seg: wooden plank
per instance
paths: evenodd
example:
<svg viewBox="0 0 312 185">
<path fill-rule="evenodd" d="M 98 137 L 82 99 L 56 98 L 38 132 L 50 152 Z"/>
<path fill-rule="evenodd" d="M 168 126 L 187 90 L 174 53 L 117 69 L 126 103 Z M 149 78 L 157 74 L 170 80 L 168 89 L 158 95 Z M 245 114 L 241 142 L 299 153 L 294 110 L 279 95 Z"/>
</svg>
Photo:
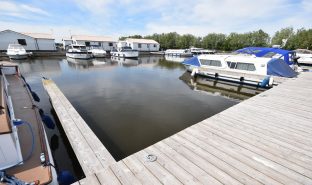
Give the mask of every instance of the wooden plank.
<svg viewBox="0 0 312 185">
<path fill-rule="evenodd" d="M 173 139 L 182 144 L 187 146 L 188 148 L 202 157 L 213 164 L 221 170 L 228 174 L 232 177 L 236 179 L 240 182 L 244 184 L 254 184 L 254 185 L 258 184 L 262 184 L 260 182 L 237 169 L 229 164 L 218 158 L 218 156 L 215 156 L 206 151 L 199 147 L 195 144 L 185 138 L 181 137 L 179 132 L 178 134 L 177 134 L 171 137 L 173 138 Z"/>
<path fill-rule="evenodd" d="M 124 163 L 123 161 L 118 161 L 120 162 L 111 165 L 110 167 L 114 173 L 121 183 L 122 184 L 138 184 L 138 185 L 143 183 L 133 174 L 133 173 Z"/>
<path fill-rule="evenodd" d="M 164 142 L 175 150 L 180 154 L 199 167 L 223 184 L 233 184 L 239 185 L 237 184 L 242 184 L 234 178 L 230 176 L 226 173 L 222 171 L 203 158 L 198 155 L 187 148 L 187 143 L 179 143 L 175 140 L 175 136 L 174 136 L 164 140 Z"/>
<path fill-rule="evenodd" d="M 100 185 L 100 183 L 98 179 L 95 175 L 96 174 L 92 174 L 92 175 L 85 176 L 87 177 L 79 181 L 79 184 L 82 185 L 91 185 L 89 184 L 96 185 Z"/>
<path fill-rule="evenodd" d="M 167 170 L 173 175 L 181 182 L 184 184 L 201 184 L 199 180 L 184 169 L 183 168 L 179 166 L 179 164 L 170 159 L 165 153 L 163 153 L 156 148 L 155 146 L 153 146 L 146 148 L 145 151 L 150 154 L 154 154 L 157 155 L 157 162 Z"/>
<path fill-rule="evenodd" d="M 285 165 L 288 163 L 287 161 L 297 164 L 298 166 L 294 165 L 294 167 L 303 170 L 305 170 L 300 168 L 302 167 L 306 169 L 311 169 L 312 165 L 312 160 L 309 156 L 303 155 L 300 153 L 295 152 L 297 151 L 292 151 L 270 142 L 265 142 L 262 138 L 258 137 L 254 137 L 254 135 L 248 134 L 250 135 L 244 133 L 237 129 L 234 129 L 226 125 L 221 125 L 219 121 L 217 123 L 210 118 L 210 123 L 216 123 L 219 125 L 209 124 L 210 125 L 203 124 L 204 127 L 206 127 L 205 129 L 231 141 L 235 142 L 248 149 L 256 152 L 266 156 L 273 156 L 276 160 L 280 161 L 287 160 Z M 289 164 L 292 166 L 294 164 Z"/>
<path fill-rule="evenodd" d="M 157 184 L 161 184 L 161 182 L 145 167 L 136 157 L 132 155 L 133 156 L 126 157 L 128 158 L 123 159 L 123 161 L 126 165 L 140 181 L 144 184 L 152 184 L 150 185 Z"/>
<path fill-rule="evenodd" d="M 170 184 L 174 185 L 179 184 L 183 184 L 178 179 L 167 170 L 163 167 L 157 162 L 150 162 L 146 160 L 145 160 L 147 155 L 150 155 L 145 150 L 141 150 L 141 151 L 134 154 L 133 154 L 138 160 L 142 162 L 147 169 L 163 184 Z M 156 155 L 158 154 L 153 154 Z"/>
<path fill-rule="evenodd" d="M 192 128 L 187 130 L 195 134 L 196 132 L 196 137 L 206 142 L 210 145 L 220 149 L 226 152 L 238 160 L 239 160 L 250 166 L 282 183 L 287 184 L 296 184 L 305 183 L 303 184 L 311 183 L 310 179 L 303 176 L 277 163 L 263 157 L 242 147 L 231 142 L 227 142 L 227 141 L 219 137 L 214 134 L 201 129 L 196 129 Z"/>
<path fill-rule="evenodd" d="M 159 142 L 155 144 L 156 149 L 157 148 L 168 156 L 177 163 L 183 168 L 185 169 L 191 174 L 197 178 L 200 182 L 206 184 L 204 183 L 217 184 L 221 184 L 221 182 L 219 181 L 211 175 L 206 172 L 193 163 L 193 161 L 190 161 L 184 156 L 180 154 L 171 147 L 164 142 L 164 140 L 161 142 Z"/>
<path fill-rule="evenodd" d="M 101 184 L 106 185 L 121 185 L 121 183 L 110 168 L 108 168 L 103 171 L 96 173 L 96 175 Z"/>
</svg>

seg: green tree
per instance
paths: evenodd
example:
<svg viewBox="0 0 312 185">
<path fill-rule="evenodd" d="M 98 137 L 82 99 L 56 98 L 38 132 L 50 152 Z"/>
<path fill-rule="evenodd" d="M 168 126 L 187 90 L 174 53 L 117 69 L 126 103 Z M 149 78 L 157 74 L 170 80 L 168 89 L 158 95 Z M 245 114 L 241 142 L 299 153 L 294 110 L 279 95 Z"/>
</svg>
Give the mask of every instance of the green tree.
<svg viewBox="0 0 312 185">
<path fill-rule="evenodd" d="M 271 44 L 274 45 L 283 45 L 283 39 L 290 39 L 293 35 L 294 37 L 294 31 L 292 27 L 285 27 L 287 28 L 282 28 L 282 29 L 276 32 L 275 33 L 273 37 L 272 36 Z"/>
</svg>

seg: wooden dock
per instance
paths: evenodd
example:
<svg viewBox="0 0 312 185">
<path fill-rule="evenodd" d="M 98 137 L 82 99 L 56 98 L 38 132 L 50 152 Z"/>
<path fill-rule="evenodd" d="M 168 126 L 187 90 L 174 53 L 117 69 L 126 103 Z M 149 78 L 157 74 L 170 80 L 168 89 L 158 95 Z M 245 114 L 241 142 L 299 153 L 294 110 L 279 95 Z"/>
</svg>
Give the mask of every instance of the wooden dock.
<svg viewBox="0 0 312 185">
<path fill-rule="evenodd" d="M 103 159 L 98 156 L 98 150 L 86 140 L 97 140 L 93 133 L 85 123 L 79 119 L 77 126 L 75 120 L 67 121 L 74 117 L 79 116 L 71 105 L 54 83 L 50 81 L 44 81 L 44 85 L 50 95 L 52 103 L 63 125 L 65 131 L 81 165 L 86 172 L 86 178 L 74 184 L 253 184 L 312 184 L 312 96 L 312 72 L 301 73 L 298 78 L 287 80 L 278 86 L 242 102 L 216 115 L 185 129 L 180 132 L 138 152 L 116 163 L 98 140 L 97 146 L 101 146 Z M 94 164 L 94 168 L 84 161 L 92 160 Z M 65 121 L 72 122 L 65 126 Z M 86 137 L 86 133 L 92 137 Z M 75 133 L 73 136 L 70 130 Z"/>
</svg>

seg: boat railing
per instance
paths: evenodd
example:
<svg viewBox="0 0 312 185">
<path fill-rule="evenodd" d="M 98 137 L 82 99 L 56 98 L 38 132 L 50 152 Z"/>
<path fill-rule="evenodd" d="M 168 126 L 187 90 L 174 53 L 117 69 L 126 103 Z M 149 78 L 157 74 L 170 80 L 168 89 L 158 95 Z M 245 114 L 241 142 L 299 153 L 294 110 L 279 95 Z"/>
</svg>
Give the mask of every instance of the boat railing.
<svg viewBox="0 0 312 185">
<path fill-rule="evenodd" d="M 10 124 L 12 129 L 12 133 L 14 137 L 16 142 L 15 141 L 16 148 L 18 151 L 18 156 L 20 161 L 23 161 L 22 153 L 21 152 L 19 140 L 18 135 L 18 129 L 13 123 L 14 120 L 16 120 L 15 116 L 14 111 L 12 100 L 10 95 L 9 94 L 8 88 L 9 84 L 6 78 L 5 74 L 4 74 L 2 69 L 0 69 L 1 74 L 1 79 L 4 85 L 4 91 L 5 99 L 9 112 L 9 116 Z M 21 162 L 20 164 L 22 164 Z"/>
</svg>

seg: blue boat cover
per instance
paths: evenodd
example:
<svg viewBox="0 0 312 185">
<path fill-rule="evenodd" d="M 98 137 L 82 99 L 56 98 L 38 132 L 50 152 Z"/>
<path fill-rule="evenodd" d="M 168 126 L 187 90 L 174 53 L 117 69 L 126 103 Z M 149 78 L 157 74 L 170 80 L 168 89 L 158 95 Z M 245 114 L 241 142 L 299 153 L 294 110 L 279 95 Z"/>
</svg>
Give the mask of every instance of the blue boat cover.
<svg viewBox="0 0 312 185">
<path fill-rule="evenodd" d="M 198 57 L 193 57 L 189 59 L 188 59 L 181 63 L 184 65 L 189 65 L 193 66 L 200 67 L 201 64 L 200 63 Z"/>
<path fill-rule="evenodd" d="M 289 57 L 290 55 L 294 55 L 296 53 L 293 51 L 291 51 L 278 48 L 259 47 L 245 47 L 247 48 L 243 48 L 235 51 L 239 53 L 252 54 L 258 57 L 265 57 L 271 53 L 282 54 L 280 55 L 284 56 L 284 61 L 289 65 L 293 64 L 293 62 L 291 62 Z"/>
<path fill-rule="evenodd" d="M 267 75 L 270 75 L 284 77 L 291 78 L 297 76 L 297 73 L 288 65 L 281 59 L 273 59 L 269 61 L 267 65 Z"/>
</svg>

